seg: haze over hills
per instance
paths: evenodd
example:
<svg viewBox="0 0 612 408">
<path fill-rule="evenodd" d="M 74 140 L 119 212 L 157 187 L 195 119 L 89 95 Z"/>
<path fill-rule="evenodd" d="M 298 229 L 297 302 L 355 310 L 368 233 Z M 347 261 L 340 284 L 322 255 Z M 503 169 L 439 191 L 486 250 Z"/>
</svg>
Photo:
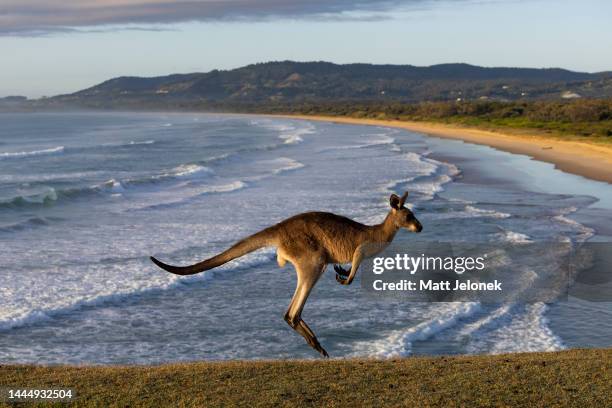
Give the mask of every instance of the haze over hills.
<svg viewBox="0 0 612 408">
<path fill-rule="evenodd" d="M 204 73 L 176 74 L 149 78 L 137 77 L 118 77 L 78 92 L 37 101 L 32 105 L 42 107 L 68 106 L 109 109 L 118 108 L 191 108 L 246 106 L 250 104 L 346 101 L 399 101 L 404 102 L 488 99 L 497 100 L 538 99 L 556 99 L 586 97 L 599 98 L 612 97 L 612 72 L 592 73 L 575 72 L 558 68 L 544 69 L 522 68 L 489 68 L 463 64 L 444 64 L 422 67 L 407 65 L 337 64 L 326 62 L 303 62 L 284 61 L 260 63 L 226 71 L 216 70 Z"/>
</svg>

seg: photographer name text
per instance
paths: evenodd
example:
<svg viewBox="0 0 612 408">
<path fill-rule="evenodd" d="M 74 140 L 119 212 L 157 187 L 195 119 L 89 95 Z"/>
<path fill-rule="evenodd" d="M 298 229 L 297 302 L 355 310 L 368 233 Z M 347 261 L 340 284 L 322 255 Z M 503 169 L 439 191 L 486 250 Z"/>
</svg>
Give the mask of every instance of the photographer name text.
<svg viewBox="0 0 612 408">
<path fill-rule="evenodd" d="M 376 291 L 502 291 L 502 283 L 497 280 L 490 282 L 473 282 L 469 280 L 465 281 L 455 280 L 453 281 L 449 280 L 437 281 L 421 279 L 417 281 L 407 280 L 406 279 L 394 282 L 386 282 L 382 280 L 375 280 L 373 283 L 373 289 Z"/>
</svg>

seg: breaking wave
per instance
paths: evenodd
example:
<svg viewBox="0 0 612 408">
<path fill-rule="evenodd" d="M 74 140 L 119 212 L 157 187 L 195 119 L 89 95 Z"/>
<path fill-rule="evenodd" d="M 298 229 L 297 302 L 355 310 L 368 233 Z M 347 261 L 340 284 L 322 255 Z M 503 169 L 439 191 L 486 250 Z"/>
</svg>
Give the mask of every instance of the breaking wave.
<svg viewBox="0 0 612 408">
<path fill-rule="evenodd" d="M 31 151 L 13 152 L 6 152 L 0 153 L 0 159 L 7 159 L 28 157 L 35 156 L 60 154 L 64 152 L 64 146 L 59 146 L 51 148 Z"/>
</svg>

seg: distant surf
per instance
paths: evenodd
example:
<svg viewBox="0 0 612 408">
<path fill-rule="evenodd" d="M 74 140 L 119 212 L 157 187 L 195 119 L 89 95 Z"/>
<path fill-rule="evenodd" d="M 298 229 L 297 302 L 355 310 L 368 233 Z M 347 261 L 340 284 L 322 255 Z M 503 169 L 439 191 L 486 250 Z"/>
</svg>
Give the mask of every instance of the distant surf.
<svg viewBox="0 0 612 408">
<path fill-rule="evenodd" d="M 59 146 L 51 148 L 38 150 L 27 151 L 13 152 L 0 152 L 0 159 L 9 159 L 36 156 L 50 155 L 59 154 L 64 151 L 64 146 Z"/>
</svg>

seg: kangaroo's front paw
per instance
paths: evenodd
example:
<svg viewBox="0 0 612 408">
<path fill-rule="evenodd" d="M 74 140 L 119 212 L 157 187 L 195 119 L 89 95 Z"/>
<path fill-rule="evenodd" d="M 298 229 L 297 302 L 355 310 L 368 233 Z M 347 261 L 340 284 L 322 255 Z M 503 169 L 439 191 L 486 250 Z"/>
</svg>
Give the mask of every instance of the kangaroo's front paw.
<svg viewBox="0 0 612 408">
<path fill-rule="evenodd" d="M 340 284 L 345 285 L 349 284 L 348 278 L 349 274 L 349 271 L 347 271 L 340 266 L 338 265 L 334 265 L 334 269 L 336 272 L 336 279 Z"/>
<path fill-rule="evenodd" d="M 344 278 L 348 277 L 349 273 L 350 272 L 346 270 L 339 265 L 334 265 L 334 270 L 336 271 L 337 275 L 341 275 Z"/>
<path fill-rule="evenodd" d="M 338 282 L 343 285 L 347 285 L 350 284 L 348 278 L 343 278 L 342 275 L 336 274 L 336 278 L 337 282 Z"/>
</svg>

